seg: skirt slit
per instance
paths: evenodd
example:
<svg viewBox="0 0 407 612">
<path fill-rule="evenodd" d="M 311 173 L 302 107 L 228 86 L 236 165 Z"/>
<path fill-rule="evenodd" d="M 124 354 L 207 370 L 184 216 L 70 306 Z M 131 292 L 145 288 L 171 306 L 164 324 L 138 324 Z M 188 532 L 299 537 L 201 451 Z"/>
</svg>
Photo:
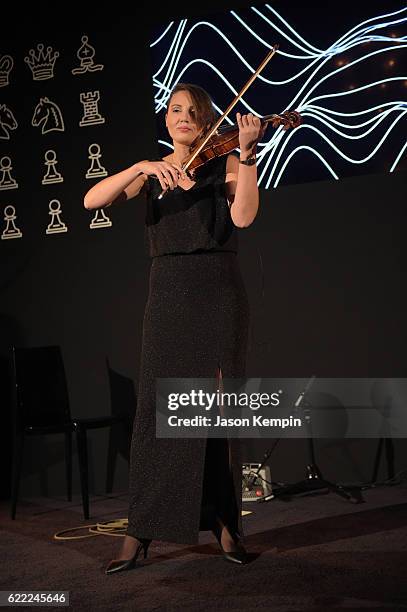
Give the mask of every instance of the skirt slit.
<svg viewBox="0 0 407 612">
<path fill-rule="evenodd" d="M 208 438 L 205 451 L 204 473 L 202 487 L 200 529 L 202 531 L 214 529 L 217 517 L 226 525 L 231 533 L 240 535 L 238 518 L 239 508 L 236 499 L 236 493 L 233 480 L 232 461 L 232 456 L 230 444 L 228 438 Z M 216 390 L 223 391 L 222 374 L 221 366 L 218 361 Z M 223 415 L 221 406 L 218 414 Z"/>
</svg>

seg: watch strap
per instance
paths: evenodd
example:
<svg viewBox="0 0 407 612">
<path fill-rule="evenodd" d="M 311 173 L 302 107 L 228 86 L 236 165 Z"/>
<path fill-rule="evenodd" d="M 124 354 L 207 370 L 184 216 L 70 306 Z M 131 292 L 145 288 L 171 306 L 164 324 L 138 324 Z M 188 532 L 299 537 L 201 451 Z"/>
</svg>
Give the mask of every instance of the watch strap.
<svg viewBox="0 0 407 612">
<path fill-rule="evenodd" d="M 250 166 L 255 164 L 256 162 L 256 157 L 254 156 L 250 156 L 245 160 L 239 160 L 239 163 L 245 165 Z"/>
</svg>

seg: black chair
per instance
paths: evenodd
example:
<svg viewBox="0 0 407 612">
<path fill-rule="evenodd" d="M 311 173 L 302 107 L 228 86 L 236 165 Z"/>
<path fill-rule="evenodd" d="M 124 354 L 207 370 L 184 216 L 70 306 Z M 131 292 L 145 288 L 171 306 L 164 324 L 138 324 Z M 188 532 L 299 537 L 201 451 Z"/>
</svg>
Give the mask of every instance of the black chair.
<svg viewBox="0 0 407 612">
<path fill-rule="evenodd" d="M 129 466 L 130 464 L 130 453 L 133 428 L 137 404 L 137 396 L 133 379 L 125 376 L 112 368 L 107 357 L 106 364 L 110 389 L 110 402 L 112 415 L 117 415 L 121 417 L 123 421 L 123 427 L 120 429 L 116 427 L 111 429 L 109 434 L 108 453 L 106 480 L 106 493 L 112 493 L 114 477 L 118 456 L 121 455 Z"/>
<path fill-rule="evenodd" d="M 12 477 L 11 518 L 15 519 L 25 436 L 65 433 L 65 452 L 67 495 L 68 501 L 72 501 L 72 432 L 76 433 L 84 518 L 89 520 L 88 460 L 87 443 L 87 430 L 104 427 L 109 427 L 124 420 L 124 416 L 120 415 L 79 419 L 71 417 L 65 370 L 60 346 L 48 346 L 23 348 L 12 346 L 13 402 L 13 452 Z"/>
</svg>

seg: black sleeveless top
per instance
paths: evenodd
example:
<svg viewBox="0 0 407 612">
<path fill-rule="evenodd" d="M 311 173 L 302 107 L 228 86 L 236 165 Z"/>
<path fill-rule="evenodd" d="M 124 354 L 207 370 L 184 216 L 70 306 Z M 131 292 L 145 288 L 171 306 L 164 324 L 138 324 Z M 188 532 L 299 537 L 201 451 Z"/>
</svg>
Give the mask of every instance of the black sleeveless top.
<svg viewBox="0 0 407 612">
<path fill-rule="evenodd" d="M 227 154 L 207 162 L 201 167 L 196 169 L 194 178 L 196 182 L 188 191 L 178 186 L 172 191 L 168 191 L 161 200 L 157 199 L 162 191 L 160 181 L 148 175 L 145 227 L 145 240 L 148 253 L 152 257 L 170 254 L 212 251 L 228 251 L 237 253 L 238 247 L 236 227 L 231 218 L 228 202 L 226 197 L 225 182 Z"/>
</svg>

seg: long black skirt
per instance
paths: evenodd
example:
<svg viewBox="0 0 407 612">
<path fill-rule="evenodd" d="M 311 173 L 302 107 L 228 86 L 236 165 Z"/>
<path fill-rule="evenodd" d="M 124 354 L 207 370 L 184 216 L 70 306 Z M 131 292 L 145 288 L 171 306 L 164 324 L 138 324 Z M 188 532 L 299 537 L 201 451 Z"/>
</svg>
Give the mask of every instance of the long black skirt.
<svg viewBox="0 0 407 612">
<path fill-rule="evenodd" d="M 196 544 L 199 540 L 199 531 L 212 529 L 216 515 L 234 532 L 243 537 L 241 514 L 242 490 L 242 465 L 239 439 L 183 438 L 156 438 L 155 425 L 155 378 L 217 378 L 219 371 L 222 378 L 241 378 L 245 377 L 249 320 L 249 303 L 239 267 L 238 257 L 234 252 L 204 251 L 199 253 L 167 255 L 151 258 L 149 293 L 144 313 L 141 358 L 136 409 L 130 453 L 128 535 L 186 544 Z"/>
</svg>

